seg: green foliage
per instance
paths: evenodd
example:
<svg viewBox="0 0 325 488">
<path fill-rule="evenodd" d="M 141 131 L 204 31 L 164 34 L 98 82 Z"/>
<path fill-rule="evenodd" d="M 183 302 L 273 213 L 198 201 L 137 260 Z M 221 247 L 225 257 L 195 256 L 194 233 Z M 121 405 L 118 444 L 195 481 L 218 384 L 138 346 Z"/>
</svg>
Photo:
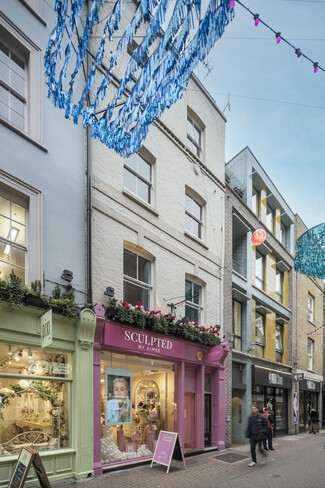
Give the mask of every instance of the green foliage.
<svg viewBox="0 0 325 488">
<path fill-rule="evenodd" d="M 44 304 L 50 307 L 55 307 L 57 312 L 68 318 L 75 319 L 79 317 L 80 310 L 77 303 L 75 301 L 74 291 L 70 285 L 68 286 L 66 291 L 61 295 L 61 288 L 57 284 L 52 292 L 53 299 L 41 294 L 42 288 L 41 280 L 37 280 L 31 283 L 31 288 L 22 284 L 20 278 L 19 279 L 12 270 L 9 280 L 0 280 L 0 301 L 8 302 L 8 305 L 11 309 L 20 308 L 26 303 L 26 297 L 35 297 L 36 303 L 39 299 L 39 306 L 44 305 Z"/>
<path fill-rule="evenodd" d="M 213 327 L 209 327 L 199 326 L 197 322 L 176 320 L 175 317 L 169 314 L 164 314 L 160 311 L 150 311 L 142 306 L 139 301 L 137 306 L 133 306 L 123 301 L 118 302 L 114 297 L 109 300 L 109 306 L 107 310 L 107 314 L 108 318 L 130 325 L 157 333 L 186 340 L 209 347 L 215 346 L 220 344 L 219 332 Z"/>
</svg>

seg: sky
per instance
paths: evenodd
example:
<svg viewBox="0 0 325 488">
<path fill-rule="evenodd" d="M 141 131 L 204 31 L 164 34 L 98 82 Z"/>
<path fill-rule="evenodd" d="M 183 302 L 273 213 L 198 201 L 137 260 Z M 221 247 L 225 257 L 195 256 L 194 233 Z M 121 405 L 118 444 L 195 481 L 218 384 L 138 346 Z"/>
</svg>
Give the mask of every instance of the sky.
<svg viewBox="0 0 325 488">
<path fill-rule="evenodd" d="M 302 57 L 298 58 L 293 49 L 283 42 L 277 43 L 274 33 L 261 24 L 256 28 L 252 16 L 240 5 L 235 3 L 235 17 L 227 27 L 222 37 L 208 55 L 206 67 L 201 65 L 196 73 L 227 118 L 226 131 L 226 163 L 247 145 L 273 182 L 293 212 L 298 213 L 308 229 L 325 221 L 325 72 L 319 70 L 315 75 L 313 64 Z M 261 19 L 306 55 L 325 69 L 325 0 L 241 0 L 252 12 L 258 13 Z M 230 93 L 230 110 L 226 107 Z"/>
</svg>

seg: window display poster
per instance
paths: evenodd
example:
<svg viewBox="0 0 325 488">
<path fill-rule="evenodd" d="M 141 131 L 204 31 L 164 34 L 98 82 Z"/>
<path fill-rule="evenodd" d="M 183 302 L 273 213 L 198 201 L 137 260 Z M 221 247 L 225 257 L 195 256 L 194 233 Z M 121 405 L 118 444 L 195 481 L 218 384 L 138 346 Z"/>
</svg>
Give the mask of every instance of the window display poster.
<svg viewBox="0 0 325 488">
<path fill-rule="evenodd" d="M 121 368 L 105 367 L 105 425 L 115 425 L 132 424 L 132 406 L 131 402 L 132 382 L 132 370 Z"/>
<path fill-rule="evenodd" d="M 299 393 L 294 392 L 293 395 L 293 423 L 296 424 L 298 423 L 299 415 Z"/>
</svg>

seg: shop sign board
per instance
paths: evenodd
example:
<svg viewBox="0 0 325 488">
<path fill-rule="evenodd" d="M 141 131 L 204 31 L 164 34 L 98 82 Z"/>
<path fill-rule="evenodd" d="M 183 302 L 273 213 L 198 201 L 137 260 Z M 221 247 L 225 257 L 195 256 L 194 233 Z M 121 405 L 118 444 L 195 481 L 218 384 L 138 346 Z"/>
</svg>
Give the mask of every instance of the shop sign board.
<svg viewBox="0 0 325 488">
<path fill-rule="evenodd" d="M 49 347 L 52 343 L 52 327 L 53 329 L 52 320 L 52 308 L 48 309 L 45 313 L 41 315 L 40 319 L 41 323 L 41 348 Z"/>
<path fill-rule="evenodd" d="M 307 381 L 307 389 L 310 390 L 316 390 L 316 383 L 312 381 L 308 380 Z"/>
<path fill-rule="evenodd" d="M 211 347 L 208 353 L 206 354 L 205 359 L 208 362 L 216 362 L 221 360 L 224 354 L 224 349 L 219 345 L 220 346 Z"/>
<path fill-rule="evenodd" d="M 278 385 L 283 386 L 283 376 L 280 375 L 276 373 L 269 372 L 269 376 L 268 383 L 270 384 L 274 384 Z"/>
<path fill-rule="evenodd" d="M 104 340 L 106 345 L 117 347 L 150 354 L 157 354 L 160 356 L 176 357 L 182 359 L 185 355 L 185 345 L 183 342 L 175 340 L 165 336 L 160 336 L 148 333 L 142 330 L 136 330 L 118 326 L 110 323 L 105 324 Z"/>
<path fill-rule="evenodd" d="M 50 484 L 40 457 L 39 453 L 29 448 L 26 447 L 21 449 L 19 454 L 18 459 L 14 467 L 12 475 L 7 488 L 23 488 L 24 485 L 31 466 L 32 464 L 39 481 L 40 486 L 43 488 L 51 488 Z"/>
<path fill-rule="evenodd" d="M 160 433 L 156 444 L 154 453 L 150 467 L 152 468 L 153 462 L 167 466 L 167 474 L 169 471 L 172 459 L 183 461 L 186 470 L 185 460 L 180 442 L 179 434 L 174 432 L 160 431 Z"/>
<path fill-rule="evenodd" d="M 293 423 L 296 424 L 298 423 L 299 415 L 299 393 L 294 392 L 293 395 Z"/>
</svg>

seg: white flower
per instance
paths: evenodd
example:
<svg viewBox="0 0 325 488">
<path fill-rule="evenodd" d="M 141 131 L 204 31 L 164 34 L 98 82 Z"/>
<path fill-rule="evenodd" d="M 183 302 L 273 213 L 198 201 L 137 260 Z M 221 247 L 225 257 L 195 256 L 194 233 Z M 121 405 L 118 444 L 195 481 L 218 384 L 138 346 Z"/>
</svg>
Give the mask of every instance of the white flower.
<svg viewBox="0 0 325 488">
<path fill-rule="evenodd" d="M 24 389 L 28 389 L 30 385 L 29 381 L 27 380 L 20 380 L 18 383 L 20 387 Z"/>
</svg>

